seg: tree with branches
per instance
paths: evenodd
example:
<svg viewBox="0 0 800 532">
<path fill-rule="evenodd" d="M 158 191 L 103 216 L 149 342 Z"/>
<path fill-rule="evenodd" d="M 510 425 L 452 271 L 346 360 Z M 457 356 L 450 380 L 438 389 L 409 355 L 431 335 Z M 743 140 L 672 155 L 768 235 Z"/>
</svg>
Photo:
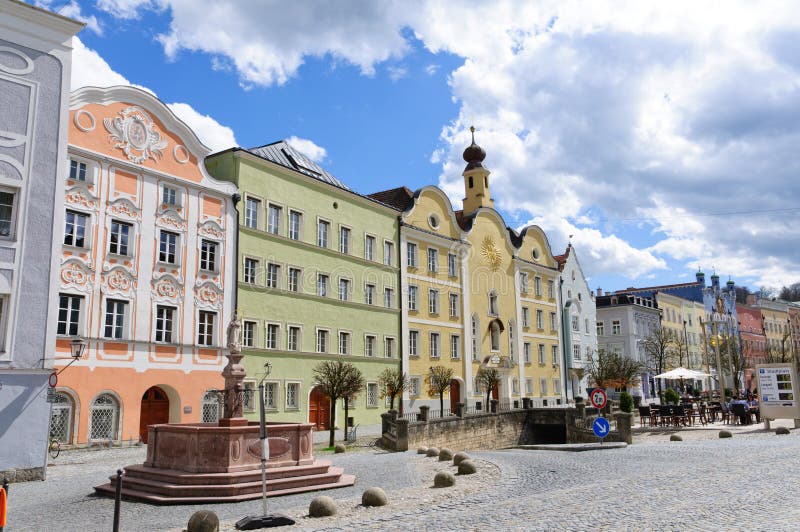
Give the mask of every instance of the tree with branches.
<svg viewBox="0 0 800 532">
<path fill-rule="evenodd" d="M 500 372 L 495 368 L 481 367 L 476 374 L 476 380 L 478 387 L 478 391 L 485 391 L 486 395 L 486 411 L 489 412 L 489 404 L 491 391 L 500 383 Z"/>
<path fill-rule="evenodd" d="M 331 406 L 330 410 L 329 439 L 329 446 L 333 448 L 335 437 L 336 401 L 340 398 L 349 398 L 355 396 L 365 388 L 365 380 L 360 370 L 351 363 L 339 360 L 319 362 L 313 369 L 313 374 L 317 385 L 330 399 Z"/>
<path fill-rule="evenodd" d="M 408 379 L 406 374 L 399 368 L 386 368 L 380 373 L 378 381 L 381 391 L 381 398 L 390 397 L 390 409 L 394 409 L 394 404 L 395 398 L 402 393 L 408 384 Z"/>
<path fill-rule="evenodd" d="M 643 369 L 642 364 L 632 359 L 615 352 L 610 352 L 603 349 L 598 349 L 597 356 L 592 358 L 589 363 L 589 369 L 588 374 L 590 379 L 596 387 L 603 388 L 620 388 L 626 392 L 628 388 L 638 385 L 640 378 L 640 374 Z"/>
<path fill-rule="evenodd" d="M 428 381 L 428 393 L 430 397 L 439 397 L 440 403 L 440 410 L 443 415 L 444 409 L 444 395 L 449 392 L 451 382 L 453 375 L 453 369 L 445 366 L 437 365 L 429 368 Z"/>
<path fill-rule="evenodd" d="M 674 335 L 670 329 L 658 326 L 644 339 L 643 345 L 649 368 L 653 370 L 656 374 L 664 373 L 672 361 L 672 351 L 674 343 Z M 663 392 L 660 381 L 657 383 L 659 398 L 662 398 Z"/>
</svg>

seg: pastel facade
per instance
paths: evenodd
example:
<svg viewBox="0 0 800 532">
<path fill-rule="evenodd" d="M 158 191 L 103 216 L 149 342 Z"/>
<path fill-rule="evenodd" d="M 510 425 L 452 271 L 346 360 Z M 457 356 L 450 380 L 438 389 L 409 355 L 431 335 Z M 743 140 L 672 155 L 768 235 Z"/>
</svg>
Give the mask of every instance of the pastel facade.
<svg viewBox="0 0 800 532">
<path fill-rule="evenodd" d="M 0 176 L 0 479 L 19 480 L 40 479 L 45 477 L 49 405 L 46 401 L 47 378 L 52 370 L 55 339 L 57 288 L 54 282 L 60 256 L 60 245 L 53 240 L 63 221 L 63 191 L 67 138 L 67 115 L 71 66 L 72 37 L 82 28 L 83 24 L 15 0 L 0 2 Z"/>
<path fill-rule="evenodd" d="M 223 387 L 225 329 L 232 316 L 235 230 L 234 185 L 212 179 L 201 162 L 209 150 L 164 104 L 149 93 L 132 87 L 82 88 L 71 94 L 69 121 L 69 153 L 64 162 L 68 174 L 63 182 L 65 201 L 64 223 L 58 223 L 60 256 L 58 281 L 56 367 L 66 366 L 71 337 L 83 336 L 89 344 L 83 359 L 64 369 L 59 379 L 58 398 L 51 415 L 51 433 L 64 443 L 81 444 L 112 440 L 146 440 L 148 424 L 217 421 L 218 401 L 207 391 Z"/>
<path fill-rule="evenodd" d="M 764 324 L 760 309 L 747 305 L 737 304 L 737 310 L 742 350 L 745 363 L 745 389 L 752 390 L 756 387 L 755 366 L 759 364 L 767 363 L 767 338 L 764 329 Z"/>
<path fill-rule="evenodd" d="M 329 427 L 329 401 L 314 384 L 313 367 L 323 360 L 348 360 L 360 369 L 367 383 L 365 392 L 351 400 L 348 414 L 355 424 L 377 425 L 386 407 L 378 389 L 378 376 L 384 369 L 399 367 L 400 325 L 398 251 L 398 210 L 350 190 L 339 180 L 283 141 L 250 150 L 238 148 L 211 155 L 205 163 L 215 177 L 236 183 L 243 197 L 239 206 L 239 314 L 243 321 L 245 364 L 248 376 L 247 387 L 254 388 L 268 361 L 273 367 L 265 383 L 267 413 L 270 420 L 313 422 L 318 430 Z M 337 407 L 337 426 L 344 427 L 344 406 L 341 400 Z M 252 420 L 258 417 L 253 403 L 245 412 Z"/>
</svg>

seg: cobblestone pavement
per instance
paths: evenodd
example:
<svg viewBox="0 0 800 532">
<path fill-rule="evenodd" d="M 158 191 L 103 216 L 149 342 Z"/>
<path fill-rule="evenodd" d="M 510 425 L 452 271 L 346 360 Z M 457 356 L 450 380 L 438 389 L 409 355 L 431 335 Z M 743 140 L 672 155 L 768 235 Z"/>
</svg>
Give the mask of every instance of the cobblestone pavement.
<svg viewBox="0 0 800 532">
<path fill-rule="evenodd" d="M 715 436 L 721 425 L 699 431 L 682 442 L 668 442 L 669 434 L 654 432 L 636 436 L 638 443 L 621 450 L 575 453 L 519 450 L 474 452 L 480 468 L 479 476 L 458 477 L 455 488 L 433 489 L 431 481 L 436 470 L 453 467 L 411 452 L 388 454 L 367 450 L 332 457 L 334 463 L 359 476 L 355 487 L 325 492 L 337 500 L 340 515 L 316 520 L 305 516 L 309 501 L 319 493 L 270 499 L 270 511 L 281 511 L 298 519 L 297 529 L 349 530 L 591 530 L 798 530 L 800 521 L 800 429 L 782 437 L 755 427 L 733 428 L 734 438 L 721 441 Z M 48 481 L 12 485 L 10 495 L 10 519 L 6 531 L 33 530 L 86 531 L 111 529 L 113 501 L 89 496 L 92 487 L 120 466 L 143 461 L 144 450 L 135 448 L 95 452 L 79 451 L 64 453 L 48 471 Z M 123 503 L 122 530 L 180 530 L 197 506 L 157 507 L 127 502 Z M 223 529 L 230 529 L 237 518 L 260 511 L 260 500 L 241 504 L 202 506 L 216 511 L 223 522 Z M 386 489 L 391 505 L 381 508 L 364 508 L 359 505 L 361 491 L 373 485 Z"/>
</svg>

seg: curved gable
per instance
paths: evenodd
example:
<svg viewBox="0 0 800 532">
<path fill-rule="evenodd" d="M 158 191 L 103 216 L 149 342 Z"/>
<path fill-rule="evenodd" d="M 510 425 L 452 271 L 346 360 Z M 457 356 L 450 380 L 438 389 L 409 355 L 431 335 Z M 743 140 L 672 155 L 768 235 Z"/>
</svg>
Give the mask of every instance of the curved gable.
<svg viewBox="0 0 800 532">
<path fill-rule="evenodd" d="M 505 222 L 502 217 L 496 210 L 488 208 L 480 208 L 473 214 L 472 225 L 470 231 L 471 236 L 480 227 L 479 233 L 484 237 L 488 231 L 495 233 L 498 243 L 502 240 L 505 244 L 507 252 L 511 258 L 515 257 L 517 250 L 507 230 Z"/>
<path fill-rule="evenodd" d="M 558 268 L 546 235 L 540 227 L 535 225 L 531 225 L 524 228 L 520 233 L 520 244 L 518 250 L 518 255 L 521 259 L 540 264 L 547 267 Z M 538 253 L 538 258 L 534 258 L 534 252 Z"/>
<path fill-rule="evenodd" d="M 462 239 L 462 232 L 457 222 L 456 217 L 449 199 L 443 191 L 435 186 L 426 186 L 415 192 L 413 204 L 402 214 L 403 222 L 437 234 L 454 239 Z M 437 229 L 432 226 L 429 219 L 431 215 L 435 215 L 439 224 Z"/>
</svg>

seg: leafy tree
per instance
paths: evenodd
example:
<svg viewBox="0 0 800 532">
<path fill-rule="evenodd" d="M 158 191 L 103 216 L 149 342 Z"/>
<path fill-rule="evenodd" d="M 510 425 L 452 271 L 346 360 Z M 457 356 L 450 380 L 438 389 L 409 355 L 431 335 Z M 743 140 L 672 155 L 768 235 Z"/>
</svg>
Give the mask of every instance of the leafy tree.
<svg viewBox="0 0 800 532">
<path fill-rule="evenodd" d="M 476 375 L 476 379 L 479 391 L 486 391 L 486 411 L 488 411 L 491 391 L 500 381 L 500 372 L 495 368 L 480 367 Z"/>
<path fill-rule="evenodd" d="M 430 397 L 434 397 L 438 396 L 440 401 L 440 410 L 443 415 L 444 409 L 444 395 L 449 392 L 451 382 L 453 375 L 453 369 L 443 366 L 433 366 L 429 368 L 428 381 L 428 393 Z"/>
<path fill-rule="evenodd" d="M 588 374 L 591 381 L 599 388 L 620 388 L 626 391 L 630 387 L 636 386 L 639 382 L 640 378 L 640 374 L 643 368 L 642 364 L 632 359 L 617 353 L 607 351 L 603 349 L 598 349 L 597 356 L 590 361 Z"/>
<path fill-rule="evenodd" d="M 330 398 L 331 406 L 330 411 L 329 446 L 333 447 L 335 438 L 336 402 L 339 398 L 353 397 L 365 388 L 365 380 L 360 370 L 351 363 L 338 360 L 321 362 L 312 369 L 317 384 L 323 392 Z"/>
<path fill-rule="evenodd" d="M 408 384 L 408 379 L 406 374 L 402 372 L 400 368 L 386 368 L 380 373 L 378 382 L 381 389 L 381 399 L 388 397 L 390 398 L 390 409 L 394 409 L 394 403 L 395 397 L 402 393 Z"/>
</svg>

